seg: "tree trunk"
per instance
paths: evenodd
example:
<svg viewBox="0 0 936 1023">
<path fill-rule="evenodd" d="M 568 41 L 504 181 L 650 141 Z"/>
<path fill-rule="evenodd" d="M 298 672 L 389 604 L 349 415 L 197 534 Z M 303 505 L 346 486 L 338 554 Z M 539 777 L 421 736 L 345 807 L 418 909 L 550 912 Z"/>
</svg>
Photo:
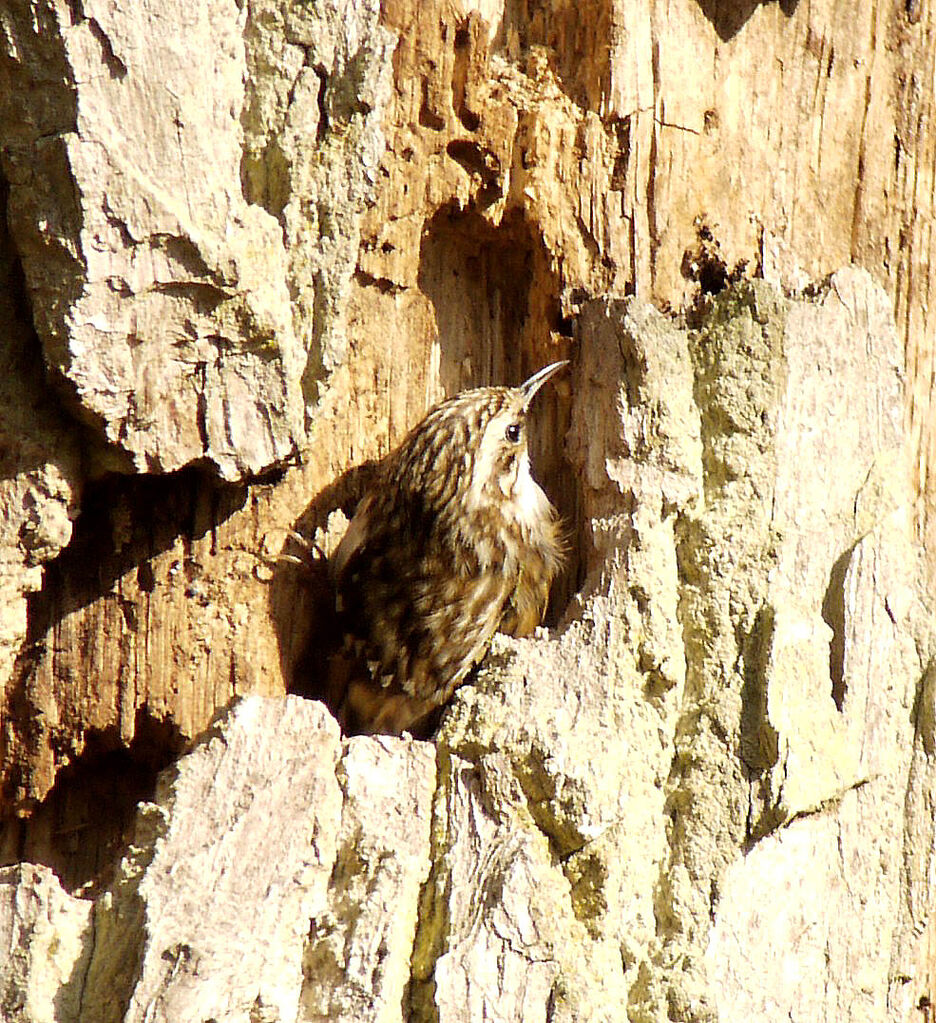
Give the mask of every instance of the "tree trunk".
<svg viewBox="0 0 936 1023">
<path fill-rule="evenodd" d="M 12 1021 L 213 1020 L 931 1020 L 935 981 L 936 723 L 936 320 L 929 298 L 934 270 L 936 16 L 931 5 L 738 0 L 570 3 L 566 0 L 144 1 L 12 0 L 0 14 L 0 711 L 0 948 L 0 1015 Z M 324 563 L 369 479 L 368 465 L 393 447 L 436 399 L 473 385 L 515 382 L 560 357 L 572 360 L 570 375 L 542 393 L 532 429 L 533 470 L 565 518 L 570 553 L 540 635 L 522 642 L 499 637 L 477 676 L 457 693 L 434 739 L 344 737 L 323 703 L 322 653 L 333 625 Z"/>
</svg>

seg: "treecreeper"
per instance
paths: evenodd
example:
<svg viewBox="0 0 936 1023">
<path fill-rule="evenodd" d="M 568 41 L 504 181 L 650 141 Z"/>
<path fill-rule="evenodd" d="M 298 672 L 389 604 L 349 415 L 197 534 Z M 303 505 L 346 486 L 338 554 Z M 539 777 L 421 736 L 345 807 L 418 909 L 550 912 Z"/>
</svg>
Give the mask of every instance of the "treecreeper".
<svg viewBox="0 0 936 1023">
<path fill-rule="evenodd" d="M 526 637 L 542 622 L 551 584 L 563 560 L 562 526 L 557 513 L 531 474 L 527 440 L 527 421 L 533 397 L 567 362 L 549 364 L 517 387 L 486 387 L 465 391 L 437 405 L 378 466 L 372 486 L 360 502 L 343 539 L 330 558 L 329 569 L 345 641 L 329 662 L 329 687 L 346 732 L 400 733 L 419 729 L 447 701 L 486 652 L 495 631 Z"/>
</svg>

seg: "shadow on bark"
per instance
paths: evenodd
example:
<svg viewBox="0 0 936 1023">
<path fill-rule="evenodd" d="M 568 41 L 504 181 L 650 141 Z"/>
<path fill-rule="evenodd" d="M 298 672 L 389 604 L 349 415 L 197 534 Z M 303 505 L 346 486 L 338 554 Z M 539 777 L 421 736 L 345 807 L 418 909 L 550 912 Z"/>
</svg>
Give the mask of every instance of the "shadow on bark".
<svg viewBox="0 0 936 1023">
<path fill-rule="evenodd" d="M 181 752 L 185 744 L 177 727 L 170 721 L 153 718 L 143 706 L 136 712 L 135 735 L 129 747 L 123 747 L 117 728 L 89 730 L 85 736 L 85 753 L 59 771 L 53 787 L 27 818 L 9 818 L 0 825 L 0 867 L 21 862 L 41 863 L 53 870 L 67 891 L 93 898 L 111 883 L 128 841 L 140 801 L 152 799 L 158 773 Z"/>
<path fill-rule="evenodd" d="M 742 29 L 757 8 L 770 0 L 697 0 L 702 11 L 723 41 L 729 41 Z M 778 0 L 779 6 L 786 17 L 792 17 L 796 10 L 799 0 Z"/>
<path fill-rule="evenodd" d="M 329 660 L 341 646 L 342 634 L 335 608 L 334 591 L 329 579 L 325 553 L 314 548 L 312 539 L 318 530 L 327 530 L 329 515 L 340 510 L 350 521 L 358 504 L 374 478 L 376 463 L 368 462 L 348 470 L 317 494 L 294 525 L 294 531 L 306 540 L 309 546 L 305 547 L 293 537 L 286 537 L 279 551 L 270 590 L 270 610 L 279 643 L 280 662 L 288 693 L 324 701 L 336 715 L 342 694 L 329 685 Z M 297 564 L 287 558 L 300 559 Z"/>
<path fill-rule="evenodd" d="M 76 729 L 75 717 L 91 711 L 79 706 L 82 700 L 98 701 L 109 685 L 119 691 L 121 704 L 136 704 L 137 666 L 129 638 L 149 629 L 147 599 L 157 586 L 153 565 L 157 557 L 182 539 L 183 552 L 173 584 L 188 590 L 197 585 L 198 567 L 190 546 L 243 506 L 249 487 L 219 483 L 195 467 L 166 476 L 109 476 L 87 487 L 69 546 L 45 565 L 42 589 L 28 596 L 28 634 L 18 657 L 3 706 L 2 765 L 0 811 L 30 806 L 35 755 L 47 744 L 59 764 L 85 749 L 86 722 Z M 111 752 L 120 746 L 115 727 L 99 732 L 99 751 Z M 44 716 L 51 690 L 59 710 L 55 721 Z M 145 657 L 158 657 L 160 645 L 144 645 Z M 133 713 L 147 715 L 143 701 Z M 102 675 L 102 665 L 109 666 L 108 676 Z"/>
</svg>

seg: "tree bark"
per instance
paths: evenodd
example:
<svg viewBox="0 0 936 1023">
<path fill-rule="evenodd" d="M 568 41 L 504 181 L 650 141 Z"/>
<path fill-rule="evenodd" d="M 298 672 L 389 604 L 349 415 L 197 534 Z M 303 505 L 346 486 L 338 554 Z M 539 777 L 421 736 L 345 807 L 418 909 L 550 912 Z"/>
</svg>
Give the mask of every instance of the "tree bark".
<svg viewBox="0 0 936 1023">
<path fill-rule="evenodd" d="M 0 925 L 2 1010 L 10 1020 L 296 1019 L 925 1020 L 935 997 L 933 905 L 936 672 L 936 349 L 929 297 L 934 271 L 936 17 L 930 3 L 600 0 L 390 0 L 107 3 L 15 0 L 0 15 L 0 735 Z M 322 704 L 321 650 L 332 626 L 323 565 L 378 459 L 442 396 L 483 383 L 515 383 L 559 357 L 573 361 L 568 381 L 543 394 L 532 436 L 534 471 L 567 521 L 570 556 L 539 637 L 498 642 L 477 678 L 458 693 L 434 740 L 343 738 Z M 230 928 L 238 911 L 258 922 L 246 945 Z"/>
</svg>

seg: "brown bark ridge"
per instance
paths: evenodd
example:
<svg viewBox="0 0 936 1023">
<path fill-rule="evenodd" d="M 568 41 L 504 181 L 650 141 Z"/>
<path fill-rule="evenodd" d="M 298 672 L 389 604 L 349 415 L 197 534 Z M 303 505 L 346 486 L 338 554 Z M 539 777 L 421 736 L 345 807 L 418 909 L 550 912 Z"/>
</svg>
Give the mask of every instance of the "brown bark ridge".
<svg viewBox="0 0 936 1023">
<path fill-rule="evenodd" d="M 305 1019 L 924 1020 L 933 1001 L 934 583 L 936 579 L 936 332 L 928 296 L 933 267 L 936 17 L 930 3 L 569 0 L 147 1 L 140 4 L 22 0 L 0 13 L 0 309 L 0 902 L 0 1015 L 12 1019 Z M 461 690 L 433 743 L 341 736 L 314 697 L 330 623 L 321 557 L 338 539 L 375 458 L 387 452 L 437 399 L 471 385 L 517 383 L 546 362 L 570 357 L 570 380 L 544 397 L 532 430 L 534 470 L 569 525 L 571 560 L 537 640 L 499 643 L 476 682 Z M 256 934 L 235 970 L 228 914 L 241 904 L 284 955 L 273 965 Z"/>
</svg>

